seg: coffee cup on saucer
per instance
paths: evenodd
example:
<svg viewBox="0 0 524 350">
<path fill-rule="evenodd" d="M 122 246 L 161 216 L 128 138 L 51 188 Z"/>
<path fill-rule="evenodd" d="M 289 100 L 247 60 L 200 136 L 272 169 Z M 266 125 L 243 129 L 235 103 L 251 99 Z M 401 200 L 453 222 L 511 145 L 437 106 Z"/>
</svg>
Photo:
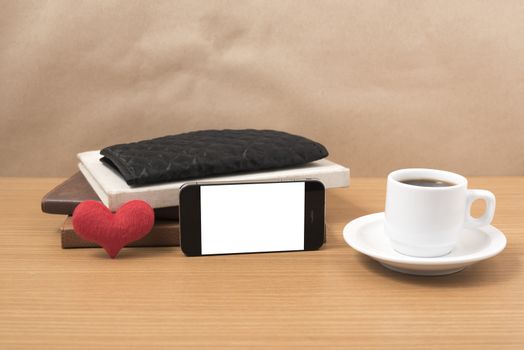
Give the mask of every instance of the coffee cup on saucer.
<svg viewBox="0 0 524 350">
<path fill-rule="evenodd" d="M 494 195 L 488 190 L 468 189 L 468 182 L 466 178 L 458 174 L 442 170 L 414 168 L 394 171 L 388 175 L 384 227 L 386 233 L 390 240 L 393 249 L 402 254 L 415 257 L 436 257 L 448 254 L 456 245 L 460 231 L 466 228 L 476 228 L 489 225 L 494 217 L 496 201 Z M 478 218 L 471 217 L 471 206 L 474 201 L 479 199 L 484 200 L 486 204 L 485 212 Z"/>
</svg>

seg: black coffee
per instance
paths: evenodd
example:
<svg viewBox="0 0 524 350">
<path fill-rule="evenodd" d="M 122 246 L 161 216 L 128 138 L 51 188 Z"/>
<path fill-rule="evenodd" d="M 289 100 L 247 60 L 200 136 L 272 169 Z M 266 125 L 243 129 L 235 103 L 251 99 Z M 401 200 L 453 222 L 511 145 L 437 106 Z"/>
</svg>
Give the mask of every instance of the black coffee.
<svg viewBox="0 0 524 350">
<path fill-rule="evenodd" d="M 415 186 L 428 187 L 445 187 L 454 186 L 455 184 L 453 183 L 440 180 L 430 179 L 408 179 L 410 180 L 399 181 L 402 183 Z"/>
</svg>

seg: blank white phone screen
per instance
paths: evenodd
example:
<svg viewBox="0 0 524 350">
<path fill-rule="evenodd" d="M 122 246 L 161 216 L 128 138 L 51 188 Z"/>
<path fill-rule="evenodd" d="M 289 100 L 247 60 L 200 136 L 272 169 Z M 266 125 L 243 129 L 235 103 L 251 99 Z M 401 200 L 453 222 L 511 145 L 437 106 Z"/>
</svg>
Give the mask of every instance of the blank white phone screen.
<svg viewBox="0 0 524 350">
<path fill-rule="evenodd" d="M 200 195 L 201 203 L 201 255 L 258 252 L 304 250 L 304 224 L 305 182 L 291 182 L 289 183 L 243 184 L 202 186 Z"/>
</svg>

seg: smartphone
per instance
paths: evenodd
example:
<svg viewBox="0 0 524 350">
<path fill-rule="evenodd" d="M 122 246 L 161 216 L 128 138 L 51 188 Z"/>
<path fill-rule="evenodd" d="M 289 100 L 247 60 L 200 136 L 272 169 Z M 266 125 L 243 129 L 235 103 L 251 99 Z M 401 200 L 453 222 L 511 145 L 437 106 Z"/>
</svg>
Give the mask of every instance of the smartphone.
<svg viewBox="0 0 524 350">
<path fill-rule="evenodd" d="M 188 256 L 292 251 L 315 250 L 320 248 L 325 240 L 325 187 L 320 181 L 301 181 L 254 183 L 201 184 L 187 185 L 181 188 L 179 202 L 180 218 L 180 243 L 183 253 Z"/>
</svg>

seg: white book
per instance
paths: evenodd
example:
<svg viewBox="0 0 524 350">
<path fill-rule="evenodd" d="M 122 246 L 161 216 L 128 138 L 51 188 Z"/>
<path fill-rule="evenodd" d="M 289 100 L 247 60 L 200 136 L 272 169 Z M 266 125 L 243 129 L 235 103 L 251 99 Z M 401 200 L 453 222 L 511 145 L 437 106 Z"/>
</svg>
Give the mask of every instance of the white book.
<svg viewBox="0 0 524 350">
<path fill-rule="evenodd" d="M 102 201 L 110 210 L 114 211 L 128 201 L 136 199 L 147 201 L 153 208 L 177 206 L 179 202 L 179 189 L 185 184 L 194 184 L 217 183 L 283 181 L 314 179 L 321 181 L 326 188 L 345 187 L 349 186 L 349 169 L 326 159 L 322 159 L 299 166 L 290 168 L 257 172 L 243 173 L 232 175 L 211 177 L 172 182 L 136 187 L 129 186 L 117 171 L 110 166 L 100 161 L 102 157 L 98 151 L 90 151 L 77 154 L 79 161 L 78 167 Z"/>
</svg>

